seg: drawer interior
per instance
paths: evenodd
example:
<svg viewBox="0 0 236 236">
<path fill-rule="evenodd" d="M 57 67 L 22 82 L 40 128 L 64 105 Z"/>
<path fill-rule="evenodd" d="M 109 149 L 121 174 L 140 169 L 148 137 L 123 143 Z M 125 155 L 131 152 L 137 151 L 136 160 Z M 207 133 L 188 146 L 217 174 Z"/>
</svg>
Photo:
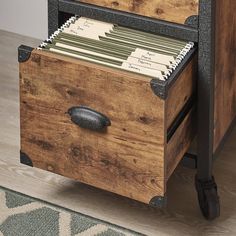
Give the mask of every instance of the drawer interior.
<svg viewBox="0 0 236 236">
<path fill-rule="evenodd" d="M 153 34 L 111 23 L 97 20 L 85 17 L 71 17 L 62 27 L 52 34 L 49 39 L 42 43 L 38 49 L 53 52 L 99 64 L 105 65 L 109 67 L 116 68 L 155 78 L 163 82 L 164 86 L 172 81 L 171 77 L 176 77 L 176 71 L 182 68 L 186 61 L 194 52 L 194 43 L 160 35 Z"/>
<path fill-rule="evenodd" d="M 59 174 L 148 204 L 157 196 L 164 197 L 166 190 L 166 185 L 169 177 L 189 146 L 195 133 L 193 104 L 188 106 L 189 101 L 193 98 L 196 87 L 196 57 L 194 48 L 190 51 L 176 69 L 166 81 L 104 65 L 49 51 L 29 48 L 24 46 L 19 48 L 20 76 L 21 132 L 21 151 L 33 166 Z M 89 108 L 108 117 L 111 123 L 106 129 L 95 131 L 88 128 L 80 127 L 72 119 L 69 109 L 82 106 Z M 167 138 L 171 129 L 172 134 Z"/>
<path fill-rule="evenodd" d="M 96 5 L 113 9 L 134 13 L 141 15 L 150 17 L 164 20 L 177 23 L 184 24 L 187 18 L 193 15 L 198 15 L 199 0 L 193 0 L 189 1 L 183 0 L 145 0 L 141 1 L 135 0 L 83 0 L 79 1 L 82 2 Z"/>
</svg>

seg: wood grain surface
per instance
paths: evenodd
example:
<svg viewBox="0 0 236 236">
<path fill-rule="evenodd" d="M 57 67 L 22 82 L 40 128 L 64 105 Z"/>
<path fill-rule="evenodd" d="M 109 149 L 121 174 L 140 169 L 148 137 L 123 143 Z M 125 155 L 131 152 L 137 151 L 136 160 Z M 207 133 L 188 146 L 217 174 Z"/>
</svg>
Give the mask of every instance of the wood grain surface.
<svg viewBox="0 0 236 236">
<path fill-rule="evenodd" d="M 236 235 L 236 206 L 235 202 L 236 190 L 236 161 L 235 157 L 236 153 L 236 129 L 234 128 L 217 160 L 214 166 L 214 172 L 218 185 L 221 201 L 221 217 L 215 221 L 209 222 L 203 219 L 198 206 L 194 184 L 194 179 L 195 171 L 185 168 L 179 166 L 169 180 L 167 186 L 168 204 L 166 209 L 153 209 L 148 206 L 120 196 L 85 185 L 64 177 L 45 171 L 39 169 L 26 166 L 19 163 L 20 136 L 19 133 L 19 83 L 17 55 L 16 47 L 23 43 L 27 45 L 38 46 L 41 40 L 38 40 L 0 30 L 0 110 L 0 185 L 42 200 L 115 224 L 137 231 L 145 235 L 152 236 L 162 235 L 164 236 L 173 235 L 177 236 L 222 235 L 232 236 Z"/>
<path fill-rule="evenodd" d="M 28 61 L 20 64 L 21 90 L 21 148 L 31 159 L 36 167 L 60 174 L 103 189 L 147 203 L 155 196 L 163 196 L 165 192 L 164 175 L 164 144 L 165 140 L 164 129 L 164 101 L 155 95 L 150 86 L 150 78 L 139 76 L 133 74 L 111 69 L 71 58 L 35 50 Z M 71 122 L 70 117 L 66 112 L 72 107 L 81 105 L 89 107 L 107 116 L 111 121 L 111 126 L 103 133 L 80 128 Z"/>
<path fill-rule="evenodd" d="M 215 92 L 215 107 L 214 142 L 214 150 L 216 150 L 221 141 L 229 127 L 236 115 L 236 62 L 235 58 L 236 46 L 236 16 L 235 18 L 236 1 L 232 0 L 225 1 L 221 0 L 217 1 L 216 8 L 216 46 L 215 53 L 216 51 Z"/>
<path fill-rule="evenodd" d="M 160 0 L 82 0 L 79 2 L 84 2 L 114 9 L 119 10 L 130 12 L 146 16 L 160 19 L 177 23 L 183 24 L 188 17 L 192 15 L 198 15 L 198 6 L 199 0 L 164 0 L 166 1 Z"/>
</svg>

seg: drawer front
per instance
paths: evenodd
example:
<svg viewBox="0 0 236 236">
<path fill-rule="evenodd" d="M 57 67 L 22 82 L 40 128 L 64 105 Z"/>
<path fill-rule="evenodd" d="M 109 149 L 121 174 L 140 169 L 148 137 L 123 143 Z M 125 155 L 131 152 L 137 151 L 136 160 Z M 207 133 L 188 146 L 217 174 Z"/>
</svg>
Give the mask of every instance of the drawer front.
<svg viewBox="0 0 236 236">
<path fill-rule="evenodd" d="M 21 80 L 21 151 L 28 155 L 33 162 L 33 166 L 48 170 L 112 192 L 118 193 L 148 203 L 153 196 L 162 195 L 164 190 L 164 101 L 160 100 L 151 90 L 150 83 L 147 78 L 139 77 L 133 78 L 127 73 L 107 69 L 103 70 L 95 65 L 68 58 L 62 60 L 63 57 L 35 50 L 28 61 L 20 64 Z M 83 129 L 74 124 L 66 112 L 72 107 L 81 105 L 89 107 L 107 116 L 111 122 L 111 126 L 104 132 L 98 132 L 87 129 Z"/>
<path fill-rule="evenodd" d="M 107 190 L 148 204 L 154 196 L 164 196 L 166 189 L 166 183 L 171 171 L 175 168 L 183 152 L 187 150 L 192 138 L 192 130 L 179 128 L 177 134 L 173 136 L 171 145 L 168 149 L 167 134 L 167 129 L 171 120 L 167 121 L 166 116 L 171 113 L 170 102 L 155 95 L 150 85 L 152 78 L 141 76 L 131 73 L 43 51 L 33 50 L 30 57 L 26 62 L 20 63 L 21 141 L 21 152 L 32 162 L 33 166 L 59 174 L 99 188 Z M 86 106 L 106 116 L 112 124 L 102 131 L 98 131 L 80 127 L 72 121 L 69 112 L 71 107 Z M 186 68 L 175 82 L 175 86 L 178 92 L 178 86 L 183 86 L 182 81 L 188 77 L 185 86 L 193 89 L 186 92 L 181 92 L 180 97 L 190 96 L 194 87 L 193 61 L 191 61 Z M 191 127 L 191 112 L 182 123 L 182 127 Z M 179 144 L 177 151 L 174 145 L 178 145 L 183 137 L 185 143 Z M 172 157 L 167 164 L 167 154 Z M 180 98 L 183 107 L 186 100 Z M 176 118 L 172 113 L 172 122 Z"/>
<path fill-rule="evenodd" d="M 194 15 L 198 15 L 198 10 L 199 0 L 188 0 L 190 1 L 182 0 L 126 0 L 83 0 L 79 1 L 82 2 L 96 5 L 110 8 L 118 10 L 130 12 L 145 16 L 164 20 L 177 23 L 184 24 L 185 20 L 190 16 Z"/>
</svg>

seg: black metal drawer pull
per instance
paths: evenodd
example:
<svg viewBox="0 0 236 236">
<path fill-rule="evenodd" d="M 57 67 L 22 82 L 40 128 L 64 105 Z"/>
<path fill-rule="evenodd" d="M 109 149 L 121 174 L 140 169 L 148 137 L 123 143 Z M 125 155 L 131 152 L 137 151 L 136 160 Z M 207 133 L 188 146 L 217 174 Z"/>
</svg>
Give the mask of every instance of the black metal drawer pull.
<svg viewBox="0 0 236 236">
<path fill-rule="evenodd" d="M 84 106 L 81 106 L 77 107 L 73 107 L 68 110 L 68 112 L 71 117 L 72 122 L 73 122 L 79 126 L 79 127 L 97 131 L 100 131 L 111 125 L 109 118 L 102 114 L 96 111 Z"/>
</svg>

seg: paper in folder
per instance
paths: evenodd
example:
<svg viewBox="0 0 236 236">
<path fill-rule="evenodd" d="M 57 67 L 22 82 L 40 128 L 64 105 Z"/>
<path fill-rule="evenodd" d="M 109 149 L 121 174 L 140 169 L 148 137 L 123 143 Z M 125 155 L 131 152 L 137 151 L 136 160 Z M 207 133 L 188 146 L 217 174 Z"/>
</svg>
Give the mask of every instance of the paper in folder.
<svg viewBox="0 0 236 236">
<path fill-rule="evenodd" d="M 194 43 L 183 41 L 128 28 L 113 24 L 82 17 L 71 17 L 65 24 L 52 35 L 49 39 L 42 43 L 38 49 L 45 50 L 88 61 L 144 75 L 166 81 L 171 74 L 188 53 L 194 46 Z"/>
</svg>

